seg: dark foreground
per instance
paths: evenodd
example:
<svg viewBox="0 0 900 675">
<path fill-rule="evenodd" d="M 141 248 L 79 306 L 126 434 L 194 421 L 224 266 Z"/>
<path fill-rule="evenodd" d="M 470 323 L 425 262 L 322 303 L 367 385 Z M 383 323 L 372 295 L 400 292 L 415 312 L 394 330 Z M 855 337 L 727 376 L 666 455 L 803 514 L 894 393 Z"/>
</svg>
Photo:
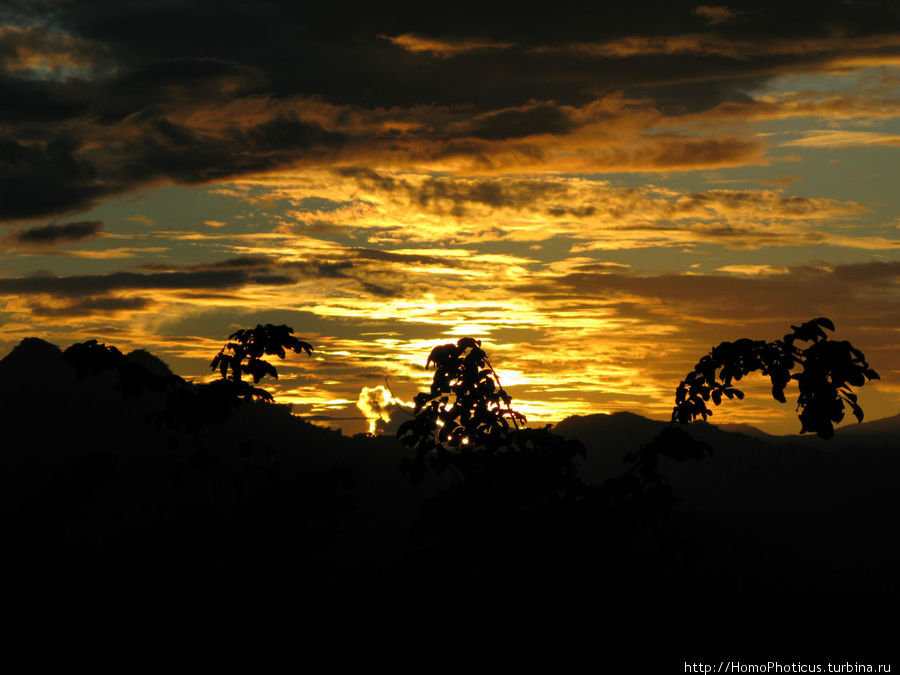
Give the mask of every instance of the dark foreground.
<svg viewBox="0 0 900 675">
<path fill-rule="evenodd" d="M 717 451 L 709 460 L 668 467 L 673 488 L 685 501 L 666 517 L 629 513 L 629 527 L 610 527 L 608 515 L 561 508 L 478 512 L 479 502 L 446 500 L 454 482 L 446 474 L 412 487 L 398 467 L 408 451 L 391 438 L 349 438 L 307 424 L 279 406 L 246 403 L 220 419 L 189 426 L 156 416 L 166 406 L 155 392 L 123 394 L 117 373 L 101 372 L 80 377 L 51 347 L 34 344 L 0 362 L 0 419 L 3 423 L 0 604 L 8 627 L 1 657 L 6 672 L 321 672 L 358 672 L 381 665 L 396 671 L 448 672 L 571 671 L 585 667 L 596 672 L 685 672 L 685 663 L 814 664 L 890 664 L 896 652 L 898 464 L 889 436 L 866 445 L 784 447 L 703 426 L 696 428 Z M 581 436 L 590 447 L 582 472 L 589 483 L 617 470 L 627 445 L 638 445 L 653 434 L 652 423 L 633 416 L 598 416 L 560 425 L 560 433 Z"/>
</svg>

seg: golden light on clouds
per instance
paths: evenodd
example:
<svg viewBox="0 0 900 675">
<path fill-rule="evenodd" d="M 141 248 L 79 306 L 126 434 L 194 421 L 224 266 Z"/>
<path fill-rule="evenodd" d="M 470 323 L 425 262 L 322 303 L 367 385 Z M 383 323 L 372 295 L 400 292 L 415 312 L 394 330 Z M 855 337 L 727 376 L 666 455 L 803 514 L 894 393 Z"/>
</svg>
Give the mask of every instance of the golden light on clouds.
<svg viewBox="0 0 900 675">
<path fill-rule="evenodd" d="M 855 147 L 876 145 L 889 146 L 900 146 L 900 134 L 889 134 L 876 132 L 832 129 L 834 130 L 814 130 L 805 132 L 805 137 L 784 143 L 785 146 L 820 148 Z"/>
<path fill-rule="evenodd" d="M 0 26 L 0 42 L 5 48 L 0 55 L 0 64 L 4 70 L 40 77 L 54 75 L 70 75 L 80 70 L 85 70 L 94 65 L 95 51 L 88 42 L 62 32 L 49 30 L 39 26 L 20 27 L 16 26 Z"/>
<path fill-rule="evenodd" d="M 850 12 L 842 4 L 828 17 L 744 11 L 724 5 L 674 5 L 619 23 L 584 6 L 577 26 L 520 6 L 523 23 L 485 11 L 476 23 L 451 6 L 434 22 L 359 14 L 359 24 L 329 24 L 322 40 L 291 22 L 266 25 L 266 45 L 242 24 L 239 42 L 199 33 L 191 41 L 127 42 L 99 20 L 90 30 L 63 6 L 0 26 L 0 67 L 13 95 L 0 127 L 0 219 L 11 227 L 0 235 L 0 344 L 9 348 L 27 333 L 59 343 L 95 338 L 126 348 L 147 347 L 188 377 L 209 378 L 207 364 L 229 331 L 254 323 L 287 323 L 316 347 L 315 358 L 286 361 L 271 389 L 300 413 L 354 432 L 389 427 L 395 407 L 431 381 L 424 362 L 433 345 L 469 335 L 482 339 L 515 404 L 536 423 L 581 413 L 627 410 L 665 418 L 671 407 L 672 387 L 713 343 L 745 336 L 768 338 L 811 316 L 830 316 L 843 337 L 860 344 L 884 379 L 872 388 L 875 412 L 894 413 L 898 406 L 900 287 L 900 203 L 893 183 L 900 135 L 900 30 L 874 8 Z M 761 383 L 758 394 L 720 416 L 792 431 L 774 421 Z"/>
<path fill-rule="evenodd" d="M 378 36 L 409 52 L 423 52 L 441 58 L 449 58 L 455 55 L 467 52 L 486 50 L 505 49 L 515 45 L 509 43 L 500 43 L 487 40 L 463 39 L 443 40 L 419 36 L 412 34 L 402 34 L 394 36 L 380 35 Z"/>
</svg>

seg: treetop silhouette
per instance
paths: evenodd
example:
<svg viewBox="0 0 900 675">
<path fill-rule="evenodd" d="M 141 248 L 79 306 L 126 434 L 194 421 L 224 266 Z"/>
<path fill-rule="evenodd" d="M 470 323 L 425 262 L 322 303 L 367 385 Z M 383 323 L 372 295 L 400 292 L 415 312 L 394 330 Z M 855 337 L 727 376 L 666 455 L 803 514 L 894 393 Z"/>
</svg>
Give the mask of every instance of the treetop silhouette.
<svg viewBox="0 0 900 675">
<path fill-rule="evenodd" d="M 583 445 L 554 436 L 545 429 L 526 429 L 526 416 L 511 407 L 512 398 L 504 389 L 479 340 L 464 336 L 456 342 L 435 346 L 426 361 L 426 369 L 434 364 L 435 372 L 430 389 L 415 396 L 414 417 L 398 427 L 397 437 L 405 444 L 415 449 L 416 454 L 406 467 L 414 481 L 420 480 L 428 464 L 437 472 L 449 467 L 462 477 L 469 479 L 480 473 L 491 472 L 500 462 L 509 467 L 512 454 L 520 455 L 519 462 L 528 457 L 542 457 L 541 462 L 553 461 L 556 476 L 575 476 L 574 458 L 585 454 Z"/>
<path fill-rule="evenodd" d="M 687 423 L 701 416 L 704 421 L 713 413 L 706 403 L 721 404 L 723 397 L 743 399 L 744 393 L 733 385 L 747 374 L 758 371 L 771 379 L 773 399 L 786 403 L 785 390 L 791 381 L 797 381 L 799 392 L 797 403 L 802 433 L 813 432 L 826 439 L 833 437 L 835 424 L 843 420 L 847 405 L 860 423 L 863 419 L 863 411 L 852 388 L 879 378 L 878 372 L 870 368 L 863 353 L 847 341 L 830 340 L 824 329 L 835 331 L 831 319 L 819 316 L 798 326 L 791 326 L 792 332 L 780 339 L 769 342 L 744 338 L 733 342 L 722 342 L 701 359 L 676 389 L 672 422 Z M 797 343 L 809 343 L 804 347 Z"/>
<path fill-rule="evenodd" d="M 267 391 L 243 381 L 242 377 L 245 373 L 251 376 L 255 384 L 268 375 L 278 379 L 277 369 L 262 357 L 266 355 L 275 355 L 284 360 L 287 351 L 298 353 L 305 352 L 311 356 L 313 349 L 312 345 L 294 336 L 292 328 L 286 325 L 258 324 L 255 328 L 241 329 L 229 335 L 229 340 L 216 355 L 210 364 L 211 370 L 219 370 L 222 379 L 215 383 L 230 388 L 237 397 L 248 399 L 258 399 L 271 402 L 273 398 Z"/>
<path fill-rule="evenodd" d="M 118 373 L 117 389 L 125 396 L 140 395 L 147 391 L 160 393 L 167 392 L 184 384 L 184 380 L 172 374 L 159 359 L 142 350 L 123 355 L 116 347 L 99 343 L 95 338 L 82 343 L 73 344 L 63 352 L 63 360 L 72 365 L 78 378 L 93 377 L 109 370 Z"/>
</svg>

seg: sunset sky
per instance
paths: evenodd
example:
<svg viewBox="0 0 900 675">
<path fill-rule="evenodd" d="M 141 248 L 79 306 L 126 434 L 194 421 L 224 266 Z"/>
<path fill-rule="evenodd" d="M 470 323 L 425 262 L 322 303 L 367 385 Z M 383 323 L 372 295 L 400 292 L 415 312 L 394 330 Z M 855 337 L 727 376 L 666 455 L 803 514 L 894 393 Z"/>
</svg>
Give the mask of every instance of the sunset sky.
<svg viewBox="0 0 900 675">
<path fill-rule="evenodd" d="M 315 346 L 314 357 L 291 355 L 271 388 L 279 402 L 352 433 L 367 428 L 357 400 L 378 399 L 386 382 L 406 402 L 431 379 L 423 367 L 431 346 L 466 335 L 481 338 L 515 406 L 537 424 L 571 415 L 627 410 L 657 418 L 669 417 L 675 385 L 715 343 L 745 337 L 774 339 L 813 316 L 831 317 L 838 338 L 852 340 L 883 378 L 859 392 L 869 420 L 900 412 L 900 10 L 896 1 L 582 3 L 548 2 L 369 3 L 365 9 L 334 2 L 123 0 L 116 2 L 7 0 L 0 5 L 0 356 L 28 335 L 64 346 L 93 337 L 124 350 L 146 347 L 186 378 L 211 379 L 208 363 L 230 332 L 259 323 L 286 323 Z M 761 378 L 748 387 L 746 400 L 722 405 L 711 422 L 749 422 L 773 433 L 799 432 L 794 406 L 775 404 Z"/>
</svg>

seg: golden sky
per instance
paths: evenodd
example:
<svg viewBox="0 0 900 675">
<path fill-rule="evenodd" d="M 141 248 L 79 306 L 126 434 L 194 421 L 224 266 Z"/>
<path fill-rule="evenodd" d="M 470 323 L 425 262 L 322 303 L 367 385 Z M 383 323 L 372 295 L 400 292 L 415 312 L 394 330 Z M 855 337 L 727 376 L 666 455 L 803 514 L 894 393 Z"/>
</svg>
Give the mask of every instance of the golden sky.
<svg viewBox="0 0 900 675">
<path fill-rule="evenodd" d="M 358 12 L 277 2 L 61 2 L 22 0 L 0 8 L 0 355 L 32 334 L 63 346 L 94 337 L 121 349 L 148 348 L 186 378 L 212 378 L 207 364 L 232 330 L 261 323 L 286 323 L 315 347 L 314 358 L 291 356 L 270 388 L 298 412 L 355 433 L 379 416 L 385 382 L 405 402 L 431 378 L 423 368 L 431 346 L 467 335 L 483 339 L 502 382 L 532 423 L 552 422 L 573 414 L 626 410 L 666 419 L 677 383 L 715 343 L 745 337 L 775 339 L 803 320 L 827 315 L 883 377 L 860 393 L 869 420 L 900 410 L 900 198 L 896 174 L 900 154 L 900 11 L 895 3 L 854 2 L 702 4 L 678 2 L 585 7 L 580 3 L 461 3 L 442 8 L 380 4 Z M 746 400 L 717 408 L 713 422 L 748 422 L 775 433 L 799 430 L 793 407 L 774 404 L 763 380 L 748 385 Z"/>
</svg>

